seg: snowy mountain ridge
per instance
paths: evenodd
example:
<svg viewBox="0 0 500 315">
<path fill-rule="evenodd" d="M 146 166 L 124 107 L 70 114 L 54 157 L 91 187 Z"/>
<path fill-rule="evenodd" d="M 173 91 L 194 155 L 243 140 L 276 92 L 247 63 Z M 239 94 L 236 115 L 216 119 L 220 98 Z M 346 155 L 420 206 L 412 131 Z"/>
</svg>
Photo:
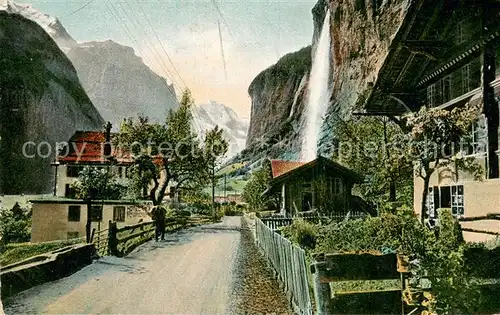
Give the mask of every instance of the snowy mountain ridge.
<svg viewBox="0 0 500 315">
<path fill-rule="evenodd" d="M 198 105 L 195 110 L 195 126 L 201 134 L 205 134 L 209 130 L 213 129 L 216 125 L 225 131 L 226 138 L 230 144 L 226 155 L 228 158 L 232 157 L 244 149 L 246 144 L 246 139 L 249 123 L 248 119 L 240 118 L 236 112 L 231 108 L 225 105 L 212 100 L 208 102 Z"/>
</svg>

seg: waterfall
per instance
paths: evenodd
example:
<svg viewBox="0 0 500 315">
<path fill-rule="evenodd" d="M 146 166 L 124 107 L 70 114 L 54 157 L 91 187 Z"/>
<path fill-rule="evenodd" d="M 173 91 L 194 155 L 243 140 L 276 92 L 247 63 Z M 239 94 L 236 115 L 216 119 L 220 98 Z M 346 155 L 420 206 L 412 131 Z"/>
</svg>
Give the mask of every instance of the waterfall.
<svg viewBox="0 0 500 315">
<path fill-rule="evenodd" d="M 306 122 L 304 131 L 302 137 L 301 160 L 306 161 L 314 160 L 317 156 L 317 144 L 322 124 L 328 107 L 329 99 L 330 49 L 331 42 L 330 35 L 330 12 L 328 9 L 323 24 L 322 29 L 315 53 L 309 80 L 306 107 Z"/>
</svg>

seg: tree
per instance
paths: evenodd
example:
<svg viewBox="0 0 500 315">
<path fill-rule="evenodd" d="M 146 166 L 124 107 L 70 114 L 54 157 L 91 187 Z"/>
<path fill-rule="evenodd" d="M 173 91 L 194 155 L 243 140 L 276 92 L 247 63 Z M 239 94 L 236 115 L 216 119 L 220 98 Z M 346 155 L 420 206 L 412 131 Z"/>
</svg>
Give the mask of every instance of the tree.
<svg viewBox="0 0 500 315">
<path fill-rule="evenodd" d="M 262 195 L 268 187 L 268 185 L 271 179 L 271 167 L 270 163 L 267 159 L 263 164 L 261 168 L 253 172 L 251 177 L 244 188 L 242 193 L 243 198 L 248 204 L 251 210 L 256 212 L 268 209 L 272 205 L 275 200 L 272 196 L 264 196 Z"/>
<path fill-rule="evenodd" d="M 406 145 L 408 149 L 406 153 L 414 159 L 415 163 L 415 168 L 416 176 L 422 178 L 424 183 L 420 219 L 422 223 L 425 218 L 428 190 L 431 176 L 436 170 L 446 168 L 454 168 L 455 172 L 462 171 L 469 172 L 478 180 L 482 179 L 484 171 L 481 166 L 476 163 L 474 157 L 466 157 L 462 156 L 463 147 L 468 144 L 469 140 L 471 127 L 478 116 L 479 112 L 478 107 L 469 106 L 465 107 L 458 107 L 451 110 L 443 110 L 429 109 L 424 107 L 418 112 L 411 115 L 407 118 L 407 124 L 408 132 L 401 139 L 403 146 Z"/>
<path fill-rule="evenodd" d="M 0 243 L 4 245 L 9 243 L 13 243 L 26 242 L 30 240 L 31 232 L 31 220 L 32 214 L 30 210 L 24 209 L 17 202 L 11 209 L 5 210 L 0 212 Z"/>
<path fill-rule="evenodd" d="M 365 200 L 376 203 L 400 201 L 410 206 L 412 202 L 413 162 L 410 156 L 400 154 L 398 144 L 404 133 L 398 125 L 384 117 L 353 117 L 346 121 L 339 119 L 336 128 L 337 143 L 333 158 L 342 164 L 365 176 L 365 183 L 356 186 Z"/>
<path fill-rule="evenodd" d="M 430 311 L 436 314 L 468 314 L 477 313 L 480 299 L 480 293 L 478 289 L 478 280 L 471 276 L 464 259 L 464 253 L 466 245 L 463 239 L 460 225 L 454 217 L 449 209 L 441 209 L 439 214 L 440 218 L 436 231 L 436 235 L 431 236 L 427 243 L 424 254 L 418 258 L 421 262 L 416 273 L 418 277 L 424 277 L 431 281 L 432 293 L 432 297 L 428 306 Z"/>
<path fill-rule="evenodd" d="M 86 241 L 90 243 L 91 231 L 92 207 L 93 202 L 97 200 L 116 200 L 121 199 L 124 193 L 125 187 L 117 182 L 116 178 L 108 168 L 99 168 L 90 166 L 86 166 L 79 174 L 78 178 L 72 185 L 72 187 L 75 191 L 76 198 L 84 200 L 87 206 L 86 231 Z"/>
<path fill-rule="evenodd" d="M 207 132 L 204 143 L 205 143 L 205 157 L 209 172 L 211 177 L 212 195 L 212 211 L 215 218 L 215 195 L 216 177 L 215 175 L 216 169 L 220 163 L 223 156 L 227 153 L 228 147 L 228 142 L 224 137 L 223 130 L 216 126 L 213 129 Z"/>
<path fill-rule="evenodd" d="M 170 184 L 174 184 L 177 190 L 182 188 L 191 189 L 195 186 L 199 186 L 207 183 L 206 166 L 203 148 L 192 128 L 192 122 L 191 109 L 194 104 L 189 90 L 184 90 L 179 109 L 170 111 L 164 124 L 151 123 L 147 117 L 140 117 L 136 120 L 130 119 L 125 120 L 121 127 L 120 133 L 115 137 L 115 143 L 124 153 L 130 152 L 134 158 L 135 164 L 131 171 L 131 187 L 135 195 L 148 197 L 155 205 L 161 205 Z"/>
</svg>

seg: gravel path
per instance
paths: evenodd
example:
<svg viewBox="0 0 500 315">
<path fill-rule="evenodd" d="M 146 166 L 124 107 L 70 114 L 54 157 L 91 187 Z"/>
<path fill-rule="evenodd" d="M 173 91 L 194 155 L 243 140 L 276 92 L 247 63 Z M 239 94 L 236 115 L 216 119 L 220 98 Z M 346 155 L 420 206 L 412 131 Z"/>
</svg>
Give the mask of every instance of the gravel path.
<svg viewBox="0 0 500 315">
<path fill-rule="evenodd" d="M 291 307 L 283 292 L 279 288 L 279 284 L 273 276 L 273 272 L 268 266 L 264 257 L 255 244 L 254 239 L 253 231 L 249 229 L 246 220 L 242 219 L 241 243 L 237 253 L 236 265 L 240 268 L 234 272 L 234 286 L 232 304 L 232 309 L 237 311 L 231 313 L 236 314 L 293 314 Z"/>
<path fill-rule="evenodd" d="M 165 242 L 150 242 L 140 247 L 125 258 L 105 257 L 69 277 L 30 289 L 4 301 L 5 313 L 10 314 L 217 314 L 256 314 L 269 313 L 290 314 L 286 301 L 258 252 L 253 242 L 250 231 L 244 229 L 240 234 L 240 217 L 227 217 L 220 223 L 193 228 L 168 235 Z"/>
</svg>

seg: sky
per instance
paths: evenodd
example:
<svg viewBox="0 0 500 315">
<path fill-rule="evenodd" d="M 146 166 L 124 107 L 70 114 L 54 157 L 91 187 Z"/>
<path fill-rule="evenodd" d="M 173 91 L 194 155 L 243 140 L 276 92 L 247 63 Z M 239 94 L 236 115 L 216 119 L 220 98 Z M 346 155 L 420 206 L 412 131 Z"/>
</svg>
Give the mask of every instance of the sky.
<svg viewBox="0 0 500 315">
<path fill-rule="evenodd" d="M 232 108 L 242 117 L 250 117 L 251 100 L 247 91 L 250 83 L 256 75 L 277 61 L 280 57 L 310 44 L 313 33 L 313 23 L 311 11 L 317 0 L 138 0 L 20 0 L 21 3 L 30 3 L 42 12 L 59 18 L 69 34 L 79 42 L 112 40 L 125 45 L 133 47 L 137 55 L 143 58 L 144 62 L 159 74 L 169 79 L 180 89 L 186 86 L 191 90 L 197 104 L 213 100 L 223 103 Z M 218 27 L 219 22 L 221 30 L 223 49 L 221 49 Z M 227 76 L 224 71 L 222 50 L 225 56 Z"/>
</svg>

